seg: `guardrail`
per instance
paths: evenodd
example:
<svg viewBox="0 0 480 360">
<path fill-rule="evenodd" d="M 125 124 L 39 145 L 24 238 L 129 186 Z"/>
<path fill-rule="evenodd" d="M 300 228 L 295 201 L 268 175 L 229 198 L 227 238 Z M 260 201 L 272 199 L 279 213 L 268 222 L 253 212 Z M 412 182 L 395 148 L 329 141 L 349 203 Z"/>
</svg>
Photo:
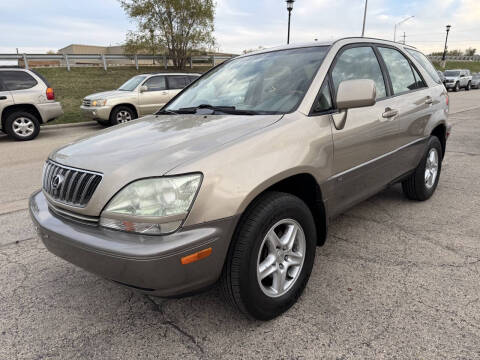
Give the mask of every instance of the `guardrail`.
<svg viewBox="0 0 480 360">
<path fill-rule="evenodd" d="M 473 56 L 446 56 L 446 61 L 473 61 L 475 62 L 480 61 L 480 55 L 475 55 Z M 436 61 L 440 61 L 442 60 L 442 56 L 427 56 L 432 60 Z"/>
<path fill-rule="evenodd" d="M 152 62 L 156 61 L 167 69 L 169 65 L 170 57 L 163 55 L 142 55 L 138 54 L 134 55 L 106 54 L 0 54 L 0 60 L 23 62 L 24 68 L 29 69 L 29 61 L 37 60 L 40 61 L 59 61 L 58 67 L 66 67 L 68 71 L 75 66 L 85 66 L 85 64 L 81 65 L 77 64 L 75 60 L 90 60 L 98 62 L 93 64 L 96 65 L 103 66 L 104 70 L 107 71 L 109 61 L 127 61 L 124 65 L 134 65 L 138 71 L 140 61 L 145 60 L 152 60 Z M 230 59 L 235 56 L 205 55 L 207 56 L 193 56 L 188 58 L 188 62 L 191 69 L 194 63 L 199 63 L 208 64 L 214 66 L 219 62 L 222 62 Z"/>
</svg>

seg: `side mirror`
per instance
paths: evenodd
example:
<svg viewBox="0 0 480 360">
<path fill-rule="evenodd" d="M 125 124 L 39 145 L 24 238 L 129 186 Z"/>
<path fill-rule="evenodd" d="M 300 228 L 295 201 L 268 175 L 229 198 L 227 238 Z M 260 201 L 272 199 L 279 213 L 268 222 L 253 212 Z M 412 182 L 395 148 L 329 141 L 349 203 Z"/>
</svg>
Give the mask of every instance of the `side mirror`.
<svg viewBox="0 0 480 360">
<path fill-rule="evenodd" d="M 350 108 L 354 108 L 370 106 L 374 105 L 376 102 L 376 89 L 374 81 L 370 79 L 359 79 L 357 80 L 345 80 L 340 83 L 337 91 L 336 102 L 338 110 L 346 110 Z"/>
<path fill-rule="evenodd" d="M 142 85 L 141 87 L 140 85 L 139 92 L 141 93 L 147 91 L 148 91 L 148 86 L 144 85 Z"/>
</svg>

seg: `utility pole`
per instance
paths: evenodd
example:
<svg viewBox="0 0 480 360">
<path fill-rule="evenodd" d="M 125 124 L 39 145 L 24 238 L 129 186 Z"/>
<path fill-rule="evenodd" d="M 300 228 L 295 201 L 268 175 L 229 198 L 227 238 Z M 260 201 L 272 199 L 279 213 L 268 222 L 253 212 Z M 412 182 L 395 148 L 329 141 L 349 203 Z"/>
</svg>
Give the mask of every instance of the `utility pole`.
<svg viewBox="0 0 480 360">
<path fill-rule="evenodd" d="M 288 17 L 288 27 L 287 40 L 287 44 L 291 43 L 290 42 L 290 29 L 291 17 L 291 13 L 293 9 L 293 5 L 295 1 L 296 0 L 286 0 L 287 5 Z"/>
<path fill-rule="evenodd" d="M 365 0 L 365 2 L 364 15 L 363 20 L 362 35 L 360 36 L 364 37 L 365 27 L 366 22 L 366 18 L 367 10 L 368 0 Z"/>
<path fill-rule="evenodd" d="M 444 50 L 442 58 L 442 62 L 441 64 L 444 69 L 446 64 L 447 45 L 448 37 L 451 26 L 452 25 L 447 25 L 446 28 L 446 37 L 445 41 Z"/>
<path fill-rule="evenodd" d="M 396 35 L 397 27 L 408 20 L 414 17 L 415 16 L 410 16 L 406 18 L 399 22 L 394 25 L 394 36 L 393 41 L 396 42 Z"/>
</svg>

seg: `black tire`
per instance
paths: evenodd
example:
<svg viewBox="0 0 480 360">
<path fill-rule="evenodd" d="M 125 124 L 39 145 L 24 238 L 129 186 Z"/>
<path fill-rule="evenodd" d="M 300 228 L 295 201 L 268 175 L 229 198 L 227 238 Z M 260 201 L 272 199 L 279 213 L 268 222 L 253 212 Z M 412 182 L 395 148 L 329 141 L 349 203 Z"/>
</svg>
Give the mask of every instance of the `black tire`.
<svg viewBox="0 0 480 360">
<path fill-rule="evenodd" d="M 460 88 L 458 81 L 455 85 L 454 90 L 456 92 L 457 92 L 461 89 Z"/>
<path fill-rule="evenodd" d="M 102 126 L 107 127 L 111 125 L 112 125 L 110 121 L 111 120 L 108 120 L 96 119 L 97 123 Z"/>
<path fill-rule="evenodd" d="M 17 111 L 12 113 L 6 118 L 5 125 L 5 130 L 8 135 L 14 139 L 18 141 L 26 141 L 31 140 L 37 137 L 40 131 L 40 123 L 36 116 L 28 112 L 24 111 Z M 17 128 L 17 121 L 24 121 L 28 122 L 28 134 L 22 135 L 17 131 L 16 133 L 15 129 Z"/>
<path fill-rule="evenodd" d="M 411 176 L 402 182 L 402 188 L 406 197 L 412 200 L 424 201 L 430 198 L 435 191 L 441 174 L 442 162 L 442 147 L 439 139 L 435 136 L 431 136 L 428 140 L 427 149 L 419 164 Z M 426 173 L 427 159 L 432 149 L 436 150 L 438 157 L 438 168 L 435 180 L 431 187 L 427 186 L 425 177 Z"/>
<path fill-rule="evenodd" d="M 465 89 L 467 91 L 471 90 L 471 82 L 469 81 Z"/>
<path fill-rule="evenodd" d="M 133 120 L 137 117 L 135 113 L 130 107 L 121 105 L 122 106 L 118 106 L 113 109 L 110 115 L 110 122 L 112 125 L 116 125 L 121 123 L 123 122 L 118 119 L 120 113 L 124 112 L 128 115 L 130 119 L 125 121 L 127 122 Z"/>
<path fill-rule="evenodd" d="M 313 217 L 307 205 L 300 199 L 290 194 L 278 192 L 267 192 L 254 201 L 244 214 L 241 219 L 234 234 L 221 277 L 221 288 L 226 299 L 239 310 L 251 318 L 262 320 L 269 320 L 281 314 L 290 308 L 302 293 L 310 276 L 314 262 L 316 246 L 316 230 Z M 273 226 L 284 219 L 292 219 L 300 226 L 305 236 L 305 250 L 303 264 L 295 280 L 282 296 L 275 297 L 268 296 L 260 286 L 257 276 L 257 262 L 259 258 L 260 248 L 267 233 Z M 284 256 L 286 261 L 288 256 Z"/>
</svg>

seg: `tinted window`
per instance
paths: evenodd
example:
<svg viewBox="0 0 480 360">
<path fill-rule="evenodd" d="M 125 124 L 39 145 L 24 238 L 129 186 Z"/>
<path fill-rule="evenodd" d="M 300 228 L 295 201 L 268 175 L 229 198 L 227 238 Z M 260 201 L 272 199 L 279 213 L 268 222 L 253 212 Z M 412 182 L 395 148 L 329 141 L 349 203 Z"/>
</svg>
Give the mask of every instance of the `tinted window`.
<svg viewBox="0 0 480 360">
<path fill-rule="evenodd" d="M 332 72 L 332 78 L 336 93 L 340 82 L 345 80 L 364 79 L 370 79 L 374 81 L 376 86 L 376 97 L 381 98 L 386 96 L 385 84 L 382 72 L 380 66 L 373 50 L 371 47 L 356 47 L 345 50 L 338 59 Z"/>
<path fill-rule="evenodd" d="M 416 80 L 416 84 L 417 88 L 422 88 L 427 86 L 425 82 L 423 80 L 416 68 L 411 64 L 412 71 L 414 72 L 415 80 Z"/>
<path fill-rule="evenodd" d="M 168 79 L 169 89 L 182 89 L 189 83 L 186 76 L 169 76 Z"/>
<path fill-rule="evenodd" d="M 156 91 L 165 90 L 166 88 L 165 76 L 155 76 L 150 78 L 142 85 L 144 85 L 148 87 L 148 91 Z"/>
<path fill-rule="evenodd" d="M 461 74 L 460 73 L 459 71 L 448 71 L 448 70 L 444 72 L 445 76 L 452 77 L 457 77 Z"/>
<path fill-rule="evenodd" d="M 327 81 L 322 86 L 315 104 L 313 110 L 315 113 L 327 111 L 332 109 L 332 103 L 330 91 Z"/>
<path fill-rule="evenodd" d="M 434 67 L 425 55 L 418 51 L 410 49 L 406 49 L 408 53 L 410 53 L 411 56 L 415 58 L 415 59 L 424 69 L 432 78 L 437 83 L 441 84 L 442 82 L 437 73 Z"/>
<path fill-rule="evenodd" d="M 1 71 L 0 76 L 2 79 L 5 86 L 11 91 L 15 90 L 19 90 L 28 89 L 33 87 L 37 85 L 37 81 L 31 76 L 27 73 L 23 71 Z"/>
<path fill-rule="evenodd" d="M 199 76 L 189 76 L 189 83 L 190 83 L 196 80 Z"/>
<path fill-rule="evenodd" d="M 394 49 L 388 48 L 378 47 L 379 50 L 386 65 L 391 81 L 393 89 L 393 93 L 396 94 L 406 92 L 417 89 L 416 79 L 415 78 L 409 62 L 400 52 Z"/>
</svg>

